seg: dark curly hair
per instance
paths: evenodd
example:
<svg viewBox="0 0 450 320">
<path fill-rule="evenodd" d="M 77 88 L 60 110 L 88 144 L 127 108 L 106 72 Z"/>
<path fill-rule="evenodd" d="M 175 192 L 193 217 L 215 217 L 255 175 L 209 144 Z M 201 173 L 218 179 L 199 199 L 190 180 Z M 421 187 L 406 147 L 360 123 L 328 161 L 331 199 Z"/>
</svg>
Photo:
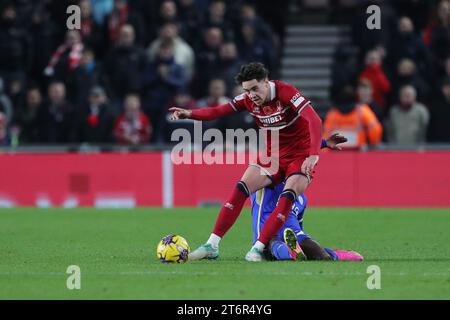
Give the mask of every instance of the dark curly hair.
<svg viewBox="0 0 450 320">
<path fill-rule="evenodd" d="M 239 73 L 235 78 L 235 80 L 237 84 L 241 84 L 245 81 L 249 81 L 255 79 L 259 81 L 263 80 L 267 78 L 269 73 L 264 64 L 257 62 L 252 62 L 242 66 Z"/>
</svg>

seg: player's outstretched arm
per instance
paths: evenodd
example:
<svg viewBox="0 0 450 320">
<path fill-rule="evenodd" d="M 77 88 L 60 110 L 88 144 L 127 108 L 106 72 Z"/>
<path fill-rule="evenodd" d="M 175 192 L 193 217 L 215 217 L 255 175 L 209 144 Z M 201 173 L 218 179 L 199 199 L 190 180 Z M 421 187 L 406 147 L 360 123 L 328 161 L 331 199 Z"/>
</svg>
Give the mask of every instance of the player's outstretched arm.
<svg viewBox="0 0 450 320">
<path fill-rule="evenodd" d="M 186 119 L 190 119 L 192 115 L 192 110 L 185 109 L 174 107 L 172 107 L 168 109 L 172 114 L 170 118 L 172 120 Z"/>
<path fill-rule="evenodd" d="M 220 105 L 216 107 L 210 107 L 201 109 L 189 110 L 175 107 L 169 108 L 169 112 L 173 112 L 171 118 L 173 120 L 183 119 L 206 120 L 214 120 L 226 116 L 235 112 L 235 111 L 229 103 L 225 103 L 227 104 Z"/>
</svg>

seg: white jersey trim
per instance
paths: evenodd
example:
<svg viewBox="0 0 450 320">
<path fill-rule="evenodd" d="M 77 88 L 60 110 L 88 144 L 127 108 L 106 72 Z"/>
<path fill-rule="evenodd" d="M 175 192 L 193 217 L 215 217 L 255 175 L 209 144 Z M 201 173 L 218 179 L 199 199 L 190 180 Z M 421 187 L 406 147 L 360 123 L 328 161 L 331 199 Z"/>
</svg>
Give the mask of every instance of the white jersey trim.
<svg viewBox="0 0 450 320">
<path fill-rule="evenodd" d="M 308 101 L 297 111 L 297 115 L 288 123 L 286 125 L 275 127 L 260 127 L 260 129 L 265 130 L 280 130 L 285 128 L 289 126 L 296 121 L 301 114 L 301 112 L 304 108 L 310 104 L 310 101 Z"/>
<path fill-rule="evenodd" d="M 270 101 L 272 101 L 276 96 L 276 86 L 274 82 L 270 81 L 269 82 L 270 92 L 271 96 Z"/>
</svg>

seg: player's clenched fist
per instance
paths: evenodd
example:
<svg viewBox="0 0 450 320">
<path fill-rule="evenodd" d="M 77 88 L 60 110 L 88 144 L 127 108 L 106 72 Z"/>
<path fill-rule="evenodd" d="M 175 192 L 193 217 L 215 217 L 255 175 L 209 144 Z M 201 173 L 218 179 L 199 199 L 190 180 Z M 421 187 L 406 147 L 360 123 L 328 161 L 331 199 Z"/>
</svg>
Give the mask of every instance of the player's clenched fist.
<svg viewBox="0 0 450 320">
<path fill-rule="evenodd" d="M 192 112 L 193 111 L 185 109 L 174 107 L 168 109 L 170 110 L 168 111 L 173 112 L 170 118 L 170 120 L 187 119 L 191 118 Z"/>
<path fill-rule="evenodd" d="M 310 176 L 314 170 L 315 167 L 319 159 L 319 156 L 317 155 L 311 155 L 305 159 L 302 165 L 301 170 L 302 172 L 308 176 Z"/>
</svg>

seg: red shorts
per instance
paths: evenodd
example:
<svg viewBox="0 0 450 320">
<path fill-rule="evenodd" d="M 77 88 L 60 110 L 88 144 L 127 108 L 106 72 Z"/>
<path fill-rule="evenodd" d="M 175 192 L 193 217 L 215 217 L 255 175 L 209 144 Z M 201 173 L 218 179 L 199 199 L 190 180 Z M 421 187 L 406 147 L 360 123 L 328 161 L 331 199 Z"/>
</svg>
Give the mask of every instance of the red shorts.
<svg viewBox="0 0 450 320">
<path fill-rule="evenodd" d="M 304 161 L 309 155 L 305 153 L 296 153 L 278 157 L 271 157 L 269 162 L 268 159 L 261 159 L 258 157 L 257 163 L 251 164 L 258 167 L 262 169 L 265 174 L 271 179 L 274 186 L 280 183 L 286 179 L 290 176 L 294 174 L 301 174 L 307 177 L 310 182 L 313 178 L 312 174 L 308 175 L 302 173 L 301 168 Z"/>
</svg>

